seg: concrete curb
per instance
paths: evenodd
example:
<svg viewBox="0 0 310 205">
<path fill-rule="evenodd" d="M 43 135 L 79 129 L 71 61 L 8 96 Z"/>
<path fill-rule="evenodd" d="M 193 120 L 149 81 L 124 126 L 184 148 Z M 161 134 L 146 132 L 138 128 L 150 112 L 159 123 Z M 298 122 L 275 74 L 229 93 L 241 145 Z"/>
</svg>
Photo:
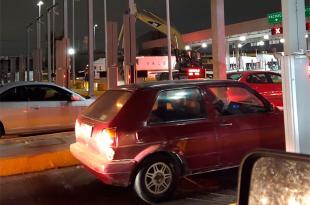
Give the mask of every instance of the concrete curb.
<svg viewBox="0 0 310 205">
<path fill-rule="evenodd" d="M 71 154 L 69 149 L 63 149 L 65 150 L 60 150 L 52 152 L 48 152 L 40 154 L 27 156 L 20 156 L 4 158 L 0 158 L 0 177 L 13 175 L 20 174 L 35 172 L 50 169 L 64 167 L 71 166 L 79 164 L 78 160 L 75 159 Z"/>
</svg>

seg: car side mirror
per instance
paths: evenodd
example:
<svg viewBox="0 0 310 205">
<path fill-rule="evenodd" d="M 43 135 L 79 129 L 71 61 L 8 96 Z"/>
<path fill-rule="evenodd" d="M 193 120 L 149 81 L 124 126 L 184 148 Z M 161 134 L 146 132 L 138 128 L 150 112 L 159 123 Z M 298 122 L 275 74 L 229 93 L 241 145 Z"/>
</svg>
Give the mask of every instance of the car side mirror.
<svg viewBox="0 0 310 205">
<path fill-rule="evenodd" d="M 238 205 L 251 205 L 260 204 L 264 205 L 273 204 L 306 204 L 309 202 L 310 192 L 310 155 L 306 155 L 268 150 L 259 150 L 248 155 L 244 158 L 239 169 L 238 192 Z"/>
</svg>

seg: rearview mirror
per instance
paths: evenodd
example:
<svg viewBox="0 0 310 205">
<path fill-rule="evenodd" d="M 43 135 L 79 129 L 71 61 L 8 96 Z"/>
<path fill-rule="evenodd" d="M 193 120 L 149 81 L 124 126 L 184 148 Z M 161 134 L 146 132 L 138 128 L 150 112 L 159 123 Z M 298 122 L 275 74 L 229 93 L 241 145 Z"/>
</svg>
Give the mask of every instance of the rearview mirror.
<svg viewBox="0 0 310 205">
<path fill-rule="evenodd" d="M 310 200 L 310 156 L 308 155 L 297 154 L 282 152 L 278 152 L 267 150 L 262 150 L 249 155 L 243 160 L 239 172 L 238 195 L 238 205 L 266 205 L 279 204 L 296 205 L 309 204 Z"/>
</svg>

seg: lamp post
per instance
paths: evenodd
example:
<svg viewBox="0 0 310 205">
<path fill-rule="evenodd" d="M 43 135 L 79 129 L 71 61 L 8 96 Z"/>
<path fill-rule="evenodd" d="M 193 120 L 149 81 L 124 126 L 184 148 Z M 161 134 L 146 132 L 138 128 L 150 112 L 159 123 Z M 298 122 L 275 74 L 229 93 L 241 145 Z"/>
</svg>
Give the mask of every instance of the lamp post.
<svg viewBox="0 0 310 205">
<path fill-rule="evenodd" d="M 94 40 L 94 50 L 96 50 L 96 29 L 98 26 L 98 24 L 96 24 L 93 26 Z"/>
<path fill-rule="evenodd" d="M 77 0 L 72 0 L 72 48 L 75 52 L 75 1 Z M 72 55 L 72 74 L 73 82 L 75 82 L 75 55 Z"/>
<path fill-rule="evenodd" d="M 168 64 L 169 76 L 169 80 L 173 80 L 172 72 L 171 57 L 171 36 L 170 19 L 170 1 L 168 0 L 166 0 L 166 15 L 167 21 L 166 19 L 167 23 L 167 34 L 168 50 Z"/>
<path fill-rule="evenodd" d="M 27 81 L 30 81 L 30 60 L 31 42 L 30 43 L 31 39 L 30 35 L 31 33 L 31 27 L 33 24 L 34 23 L 30 23 L 26 28 L 27 32 Z"/>
<path fill-rule="evenodd" d="M 88 0 L 88 47 L 89 65 L 89 87 L 88 94 L 90 97 L 94 96 L 94 67 L 93 63 L 94 59 L 94 40 L 93 35 L 94 35 L 93 31 L 94 27 L 93 22 L 93 0 Z"/>
<path fill-rule="evenodd" d="M 39 16 L 37 23 L 37 48 L 40 49 L 41 47 L 41 18 L 40 20 L 41 12 L 41 6 L 44 4 L 43 1 L 39 1 L 37 4 L 37 5 L 39 9 L 39 14 L 38 18 Z"/>
</svg>

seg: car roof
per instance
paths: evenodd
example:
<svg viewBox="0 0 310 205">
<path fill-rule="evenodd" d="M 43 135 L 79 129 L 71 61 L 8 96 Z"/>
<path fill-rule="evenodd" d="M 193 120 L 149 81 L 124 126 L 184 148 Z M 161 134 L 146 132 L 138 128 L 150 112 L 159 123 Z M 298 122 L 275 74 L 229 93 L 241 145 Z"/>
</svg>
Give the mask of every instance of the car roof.
<svg viewBox="0 0 310 205">
<path fill-rule="evenodd" d="M 271 71 L 258 71 L 254 70 L 256 71 L 241 71 L 231 72 L 227 73 L 227 75 L 238 74 L 247 74 L 245 75 L 254 74 L 265 73 L 276 74 L 280 75 L 282 74 L 277 72 Z"/>
<path fill-rule="evenodd" d="M 238 82 L 230 80 L 166 80 L 164 81 L 146 82 L 144 83 L 134 84 L 119 86 L 118 89 L 125 90 L 129 90 L 148 89 L 165 89 L 181 87 L 189 86 L 206 85 L 228 84 L 238 84 Z"/>
<path fill-rule="evenodd" d="M 48 82 L 42 82 L 30 81 L 32 82 L 25 81 L 22 81 L 18 82 L 13 82 L 5 84 L 2 86 L 0 86 L 0 93 L 4 92 L 4 91 L 8 90 L 17 86 L 21 86 L 34 85 L 46 85 L 55 86 L 64 90 L 68 91 L 68 92 L 76 94 L 80 96 L 80 95 L 72 91 L 71 90 L 64 87 L 62 87 L 54 83 Z"/>
</svg>

